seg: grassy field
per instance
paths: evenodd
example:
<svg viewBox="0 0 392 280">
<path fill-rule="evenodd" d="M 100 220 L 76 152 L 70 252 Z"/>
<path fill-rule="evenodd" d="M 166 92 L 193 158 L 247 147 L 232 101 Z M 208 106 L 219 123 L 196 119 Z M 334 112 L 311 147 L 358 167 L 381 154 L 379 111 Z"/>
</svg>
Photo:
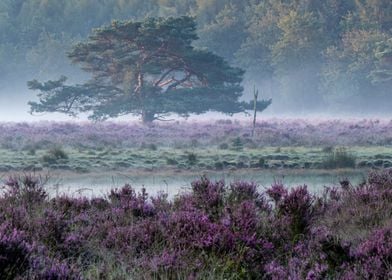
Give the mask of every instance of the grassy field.
<svg viewBox="0 0 392 280">
<path fill-rule="evenodd" d="M 220 149 L 212 147 L 185 149 L 176 149 L 167 147 L 142 149 L 138 148 L 113 148 L 99 149 L 63 148 L 37 149 L 33 151 L 20 150 L 0 149 L 0 171 L 4 172 L 11 171 L 40 171 L 44 169 L 53 169 L 68 170 L 80 173 L 87 172 L 99 172 L 113 170 L 124 171 L 134 169 L 142 171 L 171 170 L 192 170 L 196 171 L 211 170 L 267 169 L 327 169 L 347 167 L 354 168 L 385 168 L 392 167 L 392 146 L 352 146 L 348 148 L 312 147 L 269 147 L 250 149 L 252 148 L 242 148 L 238 150 L 228 149 Z M 335 151 L 353 161 L 346 163 L 344 158 L 334 158 Z"/>
<path fill-rule="evenodd" d="M 312 191 L 318 191 L 325 185 L 337 185 L 341 179 L 348 178 L 358 184 L 373 169 L 387 168 L 392 166 L 392 123 L 385 120 L 354 120 L 350 121 L 334 120 L 305 121 L 301 120 L 280 120 L 272 119 L 257 124 L 254 137 L 250 135 L 249 124 L 227 120 L 218 121 L 214 123 L 189 123 L 185 122 L 142 126 L 138 124 L 112 123 L 54 123 L 50 122 L 30 124 L 26 123 L 0 123 L 0 176 L 4 178 L 18 172 L 32 172 L 51 175 L 51 186 L 73 193 L 81 189 L 93 189 L 87 193 L 102 194 L 111 187 L 118 187 L 125 183 L 130 183 L 137 188 L 148 186 L 154 194 L 160 190 L 167 190 L 171 196 L 192 181 L 205 174 L 215 179 L 236 180 L 252 180 L 263 186 L 268 186 L 276 180 L 280 180 L 290 186 L 307 184 Z"/>
<path fill-rule="evenodd" d="M 392 122 L 372 120 L 307 122 L 302 120 L 274 121 L 258 123 L 254 138 L 249 135 L 249 125 L 228 121 L 221 121 L 214 124 L 180 123 L 146 126 L 108 123 L 102 124 L 52 123 L 28 124 L 0 124 L 0 178 L 2 182 L 0 196 L 0 275 L 7 279 L 265 279 L 387 279 L 392 275 L 391 219 L 392 191 Z"/>
</svg>

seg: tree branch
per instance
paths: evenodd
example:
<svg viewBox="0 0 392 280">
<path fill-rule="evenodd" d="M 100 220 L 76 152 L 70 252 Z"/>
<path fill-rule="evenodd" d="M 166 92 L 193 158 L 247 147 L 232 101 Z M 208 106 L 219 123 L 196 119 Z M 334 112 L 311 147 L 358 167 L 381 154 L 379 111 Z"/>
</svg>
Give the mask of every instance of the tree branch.
<svg viewBox="0 0 392 280">
<path fill-rule="evenodd" d="M 169 86 L 165 92 L 169 92 L 172 89 L 178 86 L 179 85 L 180 85 L 186 81 L 190 79 L 188 78 L 190 78 L 192 74 L 191 73 L 187 73 L 187 75 L 182 79 L 177 81 Z"/>
<path fill-rule="evenodd" d="M 156 87 L 160 85 L 160 84 L 171 72 L 175 70 L 175 68 L 172 68 L 170 69 L 163 73 L 163 74 L 155 83 L 154 81 L 154 86 Z"/>
</svg>

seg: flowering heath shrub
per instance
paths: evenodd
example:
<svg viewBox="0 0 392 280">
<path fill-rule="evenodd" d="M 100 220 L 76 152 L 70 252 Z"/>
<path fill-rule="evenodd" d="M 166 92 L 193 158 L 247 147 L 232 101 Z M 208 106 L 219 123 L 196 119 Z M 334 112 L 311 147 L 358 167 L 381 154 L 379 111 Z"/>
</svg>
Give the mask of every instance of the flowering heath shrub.
<svg viewBox="0 0 392 280">
<path fill-rule="evenodd" d="M 205 177 L 192 183 L 190 192 L 180 194 L 170 201 L 164 192 L 152 197 L 144 190 L 137 192 L 129 185 L 111 191 L 107 196 L 88 198 L 63 195 L 51 198 L 47 196 L 44 188 L 34 176 L 23 177 L 13 177 L 5 182 L 5 190 L 0 197 L 0 279 L 217 279 L 389 279 L 392 275 L 392 174 L 390 170 L 372 172 L 366 182 L 354 187 L 349 181 L 339 186 L 328 188 L 321 195 L 310 194 L 305 185 L 289 189 L 277 183 L 263 191 L 256 184 L 249 182 L 235 182 L 227 185 L 222 181 L 212 181 Z"/>
</svg>

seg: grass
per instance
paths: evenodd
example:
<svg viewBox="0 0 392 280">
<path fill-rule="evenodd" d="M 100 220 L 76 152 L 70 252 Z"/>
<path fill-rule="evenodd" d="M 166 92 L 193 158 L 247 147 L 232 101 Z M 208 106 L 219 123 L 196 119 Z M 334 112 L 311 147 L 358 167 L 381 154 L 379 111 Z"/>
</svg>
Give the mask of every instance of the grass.
<svg viewBox="0 0 392 280">
<path fill-rule="evenodd" d="M 366 147 L 354 146 L 344 153 L 339 153 L 339 146 L 335 152 L 327 153 L 323 147 L 282 147 L 277 151 L 276 147 L 267 147 L 255 149 L 245 148 L 241 150 L 221 149 L 213 147 L 186 149 L 163 148 L 151 149 L 129 148 L 107 148 L 102 150 L 88 149 L 63 148 L 58 150 L 36 149 L 34 154 L 23 150 L 0 149 L 0 171 L 19 171 L 31 169 L 39 170 L 45 168 L 72 170 L 76 171 L 82 168 L 87 171 L 94 172 L 106 170 L 143 169 L 161 168 L 165 169 L 220 170 L 256 168 L 272 169 L 281 168 L 297 169 L 340 168 L 352 168 L 356 165 L 361 168 L 382 167 L 392 167 L 392 147 L 374 146 Z"/>
<path fill-rule="evenodd" d="M 328 152 L 328 156 L 321 162 L 321 166 L 328 169 L 347 168 L 355 168 L 356 166 L 356 157 L 351 153 L 344 147 L 340 147 Z"/>
<path fill-rule="evenodd" d="M 348 123 L 325 123 L 315 124 L 298 121 L 285 123 L 264 122 L 259 124 L 254 138 L 249 138 L 247 125 L 233 124 L 180 124 L 165 126 L 144 127 L 114 124 L 88 125 L 69 124 L 29 125 L 3 125 L 0 137 L 0 171 L 6 178 L 9 173 L 18 171 L 59 172 L 77 180 L 79 190 L 68 189 L 66 194 L 49 193 L 34 176 L 10 177 L 0 194 L 0 272 L 3 278 L 37 279 L 286 279 L 290 276 L 294 279 L 385 279 L 392 274 L 392 215 L 392 172 L 387 170 L 370 174 L 368 180 L 359 180 L 371 168 L 383 169 L 392 166 L 391 123 L 364 121 L 355 127 Z M 100 185 L 107 184 L 103 195 L 89 189 L 93 184 L 86 184 L 88 196 L 82 196 L 81 179 L 97 179 Z M 144 187 L 137 190 L 124 183 L 148 185 L 147 180 L 158 187 L 152 196 L 147 194 Z M 329 177 L 341 182 L 341 187 L 321 188 Z M 108 191 L 108 187 L 116 184 L 113 174 L 123 174 L 122 182 L 117 182 L 120 188 Z M 228 184 L 203 177 L 188 185 L 200 173 L 219 179 L 224 178 Z M 179 192 L 174 184 L 180 183 L 189 187 Z M 357 180 L 349 182 L 346 178 L 355 176 Z M 157 144 L 157 136 L 166 140 Z M 173 181 L 164 179 L 169 173 Z M 302 184 L 310 184 L 309 189 Z"/>
</svg>

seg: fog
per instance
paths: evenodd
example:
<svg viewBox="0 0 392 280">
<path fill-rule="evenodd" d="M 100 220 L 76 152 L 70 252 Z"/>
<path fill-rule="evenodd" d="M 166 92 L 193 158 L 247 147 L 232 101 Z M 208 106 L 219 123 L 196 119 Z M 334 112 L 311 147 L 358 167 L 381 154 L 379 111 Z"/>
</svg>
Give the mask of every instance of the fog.
<svg viewBox="0 0 392 280">
<path fill-rule="evenodd" d="M 19 97 L 13 98 L 7 93 L 0 95 L 0 122 L 27 122 L 56 121 L 85 122 L 89 120 L 86 114 L 82 114 L 77 117 L 73 117 L 58 113 L 53 113 L 31 114 L 29 105 L 26 103 L 34 98 L 29 98 L 23 99 Z M 278 118 L 281 119 L 296 119 L 319 120 L 340 119 L 344 120 L 363 119 L 388 119 L 392 118 L 392 114 L 376 112 L 361 112 L 359 109 L 358 112 L 313 112 L 291 113 L 282 113 L 279 108 L 275 109 L 273 105 L 257 116 L 258 121 Z M 210 112 L 200 115 L 192 115 L 187 118 L 179 117 L 175 115 L 168 117 L 168 120 L 175 121 L 190 121 L 188 122 L 200 121 L 204 122 L 209 121 L 213 122 L 219 120 L 228 119 L 251 123 L 253 119 L 252 112 L 248 114 L 238 113 L 231 116 L 230 115 L 214 112 Z M 110 121 L 131 122 L 140 122 L 140 117 L 131 115 L 109 119 Z M 26 92 L 25 96 L 31 96 L 31 92 Z"/>
<path fill-rule="evenodd" d="M 272 1 L 221 1 L 217 0 L 203 1 L 155 1 L 147 3 L 137 0 L 128 2 L 113 0 L 96 3 L 92 8 L 87 1 L 71 1 L 57 5 L 55 1 L 3 1 L 0 6 L 0 122 L 53 120 L 58 121 L 85 121 L 87 114 L 81 115 L 77 119 L 55 113 L 31 115 L 27 101 L 37 101 L 38 90 L 29 92 L 26 82 L 35 79 L 41 82 L 58 79 L 63 75 L 68 78 L 66 85 L 82 84 L 99 76 L 95 71 L 85 72 L 87 57 L 68 57 L 73 51 L 77 53 L 77 43 L 94 43 L 88 39 L 98 27 L 108 28 L 110 21 L 118 20 L 142 21 L 146 18 L 193 16 L 193 21 L 183 21 L 179 29 L 188 24 L 187 32 L 192 32 L 191 45 L 213 53 L 218 57 L 208 59 L 218 61 L 220 56 L 232 67 L 239 67 L 244 71 L 241 84 L 244 88 L 242 100 L 253 101 L 253 88 L 259 89 L 259 99 L 272 99 L 272 104 L 258 117 L 335 118 L 390 118 L 391 114 L 392 97 L 391 93 L 392 83 L 390 54 L 392 50 L 392 24 L 387 12 L 382 14 L 374 14 L 379 10 L 392 10 L 391 5 L 371 7 L 378 4 L 338 3 L 311 3 L 307 1 L 294 1 L 289 5 L 281 5 Z M 122 63 L 120 59 L 136 52 L 105 49 L 116 54 L 111 59 L 116 62 L 106 69 L 117 69 L 110 78 L 118 81 L 115 86 L 126 93 L 130 88 L 137 89 L 137 79 L 132 77 L 136 68 Z M 191 116 L 190 120 L 203 120 L 229 118 L 221 111 L 231 111 L 229 104 L 224 108 L 211 102 L 204 107 L 219 107 L 219 112 Z M 166 92 L 178 77 L 171 81 L 163 78 L 161 90 Z M 192 76 L 181 85 L 196 83 L 201 82 Z M 103 56 L 92 49 L 91 57 L 99 60 Z M 248 120 L 242 113 L 233 115 L 235 119 Z M 138 121 L 138 117 L 126 116 L 118 119 Z M 151 82 L 152 77 L 157 78 L 156 70 L 145 80 Z M 218 76 L 225 76 L 223 63 L 218 70 L 222 71 Z M 167 69 L 168 65 L 162 65 L 161 74 Z M 99 49 L 101 42 L 96 41 L 95 50 Z M 103 80 L 91 80 L 99 85 Z M 185 111 L 171 107 L 171 111 Z M 225 100 L 223 95 L 217 102 Z M 130 62 L 139 59 L 134 56 Z M 174 113 L 170 118 L 177 118 Z"/>
<path fill-rule="evenodd" d="M 257 81 L 247 78 L 243 83 L 244 90 L 241 100 L 253 101 L 253 88 L 259 89 L 259 99 L 267 99 L 272 98 L 272 104 L 264 111 L 258 114 L 257 120 L 276 118 L 288 119 L 292 118 L 297 119 L 350 119 L 361 119 L 365 118 L 384 119 L 391 119 L 392 113 L 389 109 L 392 104 L 392 95 L 384 97 L 374 97 L 367 102 L 363 100 L 364 105 L 352 108 L 352 103 L 339 103 L 332 106 L 323 101 L 317 104 L 310 103 L 301 110 L 289 104 L 278 87 L 274 88 L 271 81 Z M 60 113 L 30 113 L 31 109 L 28 102 L 38 100 L 36 91 L 29 90 L 27 87 L 27 81 L 35 78 L 31 76 L 23 79 L 12 78 L 5 82 L 0 86 L 0 122 L 28 122 L 51 121 L 63 121 L 82 122 L 89 121 L 87 113 L 81 113 L 77 117 L 73 117 Z M 187 119 L 174 114 L 167 117 L 168 120 L 191 121 L 214 121 L 224 119 L 239 120 L 237 121 L 251 122 L 253 118 L 253 111 L 248 111 L 245 113 L 238 113 L 231 115 L 218 112 L 209 112 L 198 115 L 192 113 Z M 80 75 L 80 70 L 75 68 L 75 75 L 69 74 L 72 77 L 68 83 L 82 83 L 89 80 L 87 75 Z M 119 121 L 140 122 L 140 117 L 131 114 L 114 118 L 109 118 L 110 121 Z M 51 77 L 59 77 L 62 73 L 52 73 Z M 43 81 L 47 81 L 50 77 L 46 77 Z M 369 92 L 368 96 L 373 96 Z M 311 83 L 314 81 L 305 81 Z"/>
<path fill-rule="evenodd" d="M 172 173 L 156 172 L 154 175 L 141 172 L 106 172 L 97 174 L 91 173 L 85 175 L 66 172 L 51 172 L 49 180 L 47 184 L 47 188 L 51 196 L 67 193 L 76 196 L 82 195 L 90 197 L 95 197 L 106 196 L 111 189 L 120 188 L 126 184 L 131 184 L 134 189 L 139 191 L 143 188 L 147 188 L 149 194 L 155 196 L 160 193 L 167 193 L 172 200 L 178 193 L 189 192 L 191 188 L 190 182 L 197 180 L 203 175 L 207 175 L 211 180 L 223 180 L 227 183 L 241 181 L 251 181 L 259 185 L 259 191 L 263 191 L 275 182 L 280 181 L 284 182 L 286 186 L 290 188 L 305 184 L 312 193 L 321 193 L 325 186 L 330 187 L 337 186 L 343 178 L 349 178 L 353 184 L 360 184 L 364 179 L 364 174 L 359 171 L 351 171 L 343 170 L 336 173 L 321 171 L 292 171 L 284 172 L 280 170 L 272 170 L 263 172 L 253 171 L 242 171 L 219 172 L 211 171 L 202 173 L 194 172 Z"/>
<path fill-rule="evenodd" d="M 370 279 L 392 279 L 392 0 L 0 0 L 0 279 Z"/>
</svg>

